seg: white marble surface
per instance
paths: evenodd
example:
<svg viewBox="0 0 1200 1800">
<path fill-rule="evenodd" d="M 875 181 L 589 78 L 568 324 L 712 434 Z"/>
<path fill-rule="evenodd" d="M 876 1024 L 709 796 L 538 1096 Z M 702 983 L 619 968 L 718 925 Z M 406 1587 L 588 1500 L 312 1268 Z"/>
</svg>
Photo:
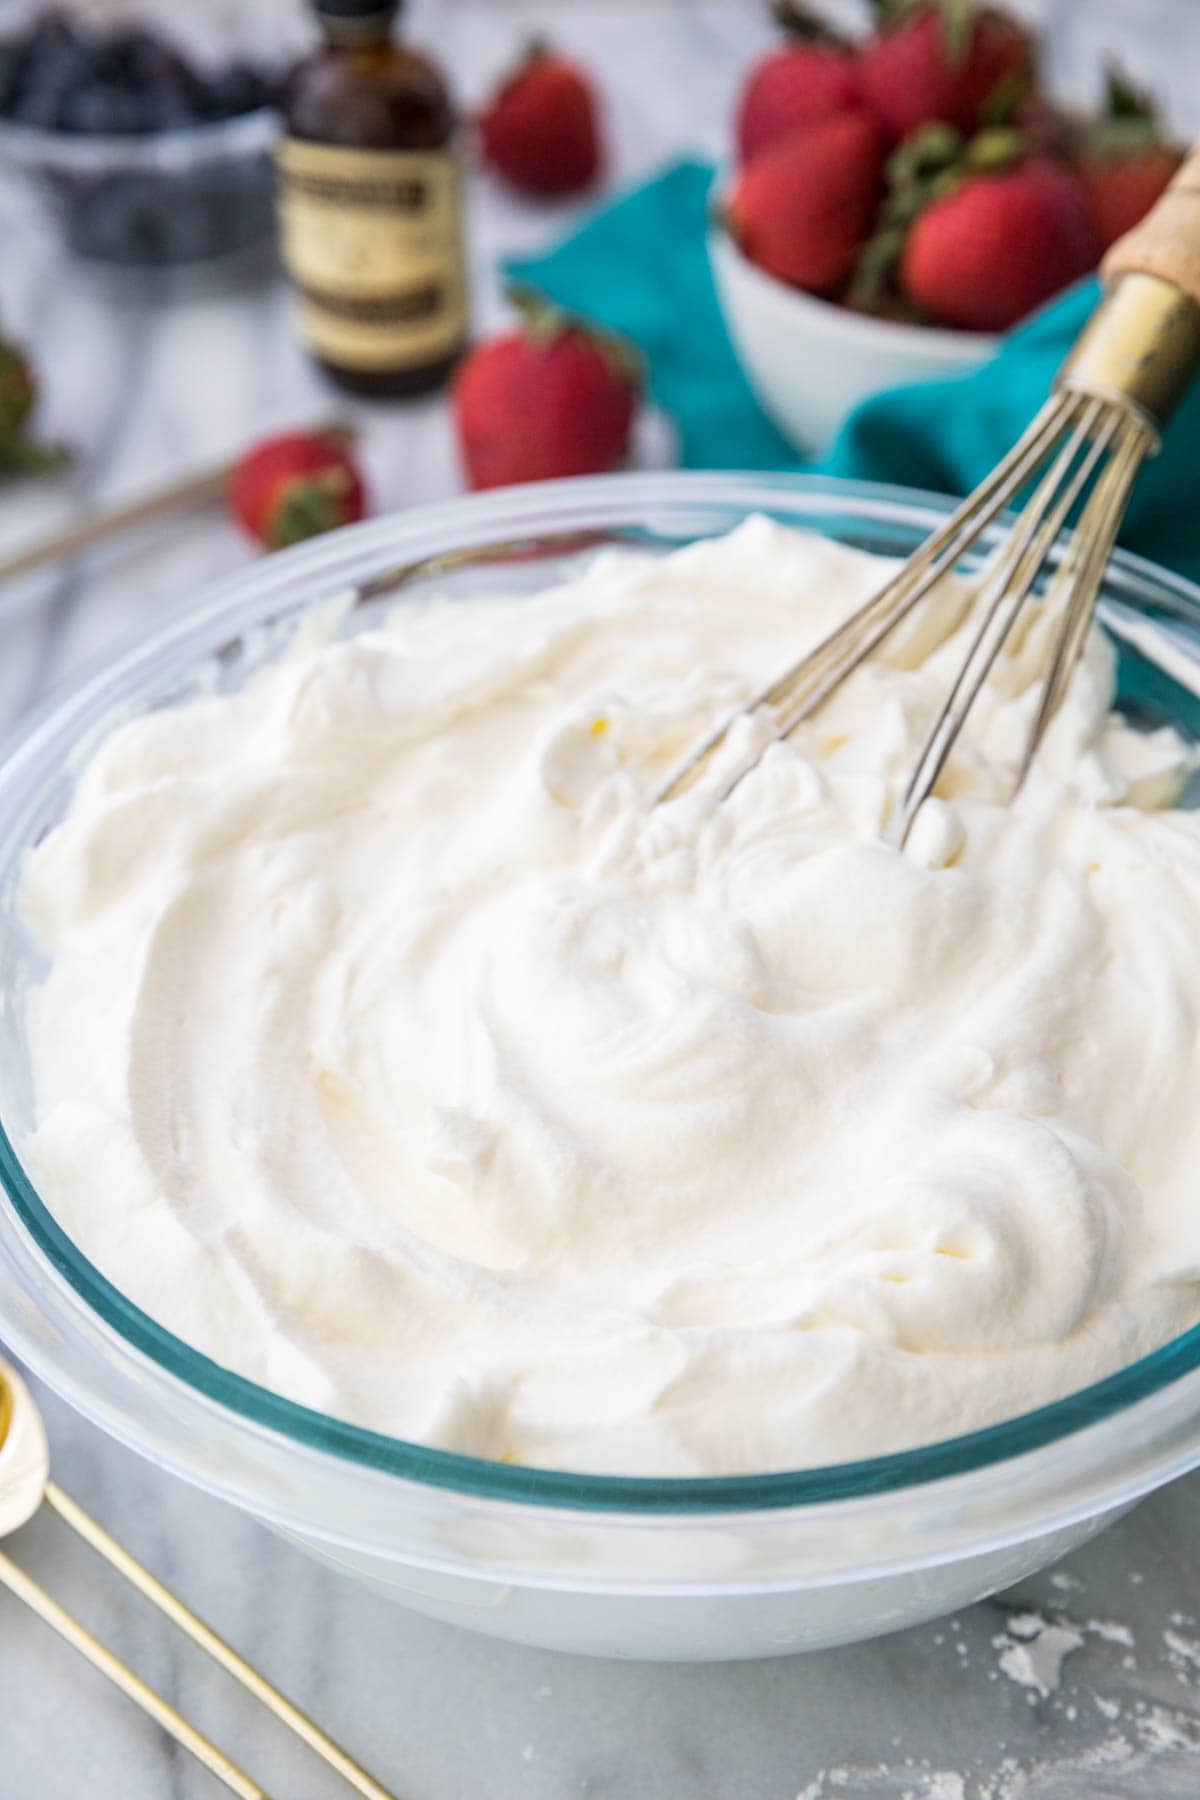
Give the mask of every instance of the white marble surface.
<svg viewBox="0 0 1200 1800">
<path fill-rule="evenodd" d="M 1183 1800 L 1200 1790 L 1200 1475 L 1161 1494 L 1062 1569 L 956 1619 L 887 1640 L 801 1660 L 734 1667 L 652 1668 L 584 1662 L 510 1648 L 420 1620 L 352 1589 L 240 1517 L 138 1462 L 44 1395 L 58 1473 L 63 1483 L 409 1800 L 730 1800 L 1126 1800 Z M 227 295 L 184 284 L 112 289 L 62 259 L 43 221 L 19 193 L 0 185 L 0 314 L 36 347 L 45 375 L 44 427 L 77 443 L 80 458 L 67 481 L 27 487 L 0 498 L 0 547 L 15 543 L 85 504 L 131 494 L 168 471 L 185 469 L 271 426 L 340 409 L 295 348 L 281 291 L 269 284 Z M 439 46 L 473 100 L 531 23 L 547 24 L 598 68 L 611 97 L 616 179 L 631 179 L 684 148 L 718 154 L 736 74 L 765 33 L 757 0 L 428 0 L 411 8 L 415 30 Z M 0 1596 L 0 1800 L 203 1800 L 219 1788 L 5 1596 Z M 128 541 L 0 594 L 0 724 L 7 723 L 80 664 L 188 602 L 198 584 L 241 564 L 248 553 L 231 529 L 213 514 Z M 329 1800 L 341 1790 L 45 1517 L 20 1534 L 15 1554 L 257 1775 L 279 1800 Z M 1200 9 L 1195 0 L 1041 0 L 1057 84 L 1078 97 L 1096 91 L 1101 51 L 1116 44 L 1163 91 L 1179 129 L 1200 129 Z M 358 411 L 379 507 L 408 506 L 455 491 L 458 478 L 443 404 Z M 479 180 L 472 198 L 479 324 L 501 316 L 491 269 L 500 250 L 529 247 L 561 230 L 571 209 L 530 209 Z M 1047 1694 L 1024 1684 L 1005 1617 L 1030 1605 L 1070 1620 L 1079 1639 Z M 1045 1642 L 1032 1660 L 1046 1674 L 1052 1660 Z"/>
</svg>

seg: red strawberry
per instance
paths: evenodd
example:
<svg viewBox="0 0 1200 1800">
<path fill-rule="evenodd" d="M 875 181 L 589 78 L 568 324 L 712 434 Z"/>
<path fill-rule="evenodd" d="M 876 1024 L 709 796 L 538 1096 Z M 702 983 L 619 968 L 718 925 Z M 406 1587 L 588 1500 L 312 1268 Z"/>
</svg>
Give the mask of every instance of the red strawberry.
<svg viewBox="0 0 1200 1800">
<path fill-rule="evenodd" d="M 638 370 L 630 352 L 620 339 L 596 332 L 535 300 L 522 297 L 517 303 L 522 316 L 521 328 L 477 346 L 460 366 L 453 388 L 453 407 L 462 460 L 471 486 L 477 489 L 535 480 L 607 472 L 622 462 L 627 454 L 639 385 Z"/>
<path fill-rule="evenodd" d="M 281 548 L 333 528 L 362 518 L 367 510 L 365 490 L 359 469 L 342 441 L 335 436 L 296 430 L 265 439 L 244 453 L 235 466 L 229 482 L 229 508 L 243 528 L 267 549 Z"/>
<path fill-rule="evenodd" d="M 0 338 L 0 476 L 32 474 L 55 469 L 68 460 L 68 453 L 60 446 L 45 444 L 28 435 L 26 429 L 37 398 L 37 378 L 31 362 L 24 350 L 10 341 Z"/>
<path fill-rule="evenodd" d="M 903 252 L 900 277 L 905 295 L 937 318 L 966 329 L 1003 331 L 1096 264 L 1099 252 L 1081 184 L 1073 173 L 1045 157 L 1035 156 L 1009 170 L 970 174 L 950 195 L 933 201 L 912 225 Z"/>
<path fill-rule="evenodd" d="M 727 212 L 729 229 L 747 256 L 780 279 L 817 293 L 830 293 L 844 281 L 870 231 L 882 187 L 883 147 L 880 130 L 869 114 L 847 113 L 792 133 L 763 152 L 741 173 L 729 197 Z"/>
<path fill-rule="evenodd" d="M 1182 153 L 1165 139 L 1153 99 L 1136 88 L 1115 66 L 1109 70 L 1106 110 L 1085 139 L 1079 165 L 1093 225 L 1103 251 L 1140 222 L 1169 184 L 1182 162 Z"/>
<path fill-rule="evenodd" d="M 1085 163 L 1080 170 L 1091 220 L 1102 252 L 1141 221 L 1161 195 L 1179 169 L 1182 159 L 1180 153 L 1162 143 L 1121 156 Z"/>
<path fill-rule="evenodd" d="M 1011 125 L 1023 135 L 1030 151 L 1047 155 L 1056 160 L 1070 161 L 1074 155 L 1078 126 L 1077 118 L 1066 108 L 1039 91 L 1034 89 L 1012 111 Z"/>
<path fill-rule="evenodd" d="M 0 340 L 0 434 L 18 434 L 27 422 L 33 409 L 36 395 L 36 381 L 31 363 L 24 351 L 8 341 Z"/>
<path fill-rule="evenodd" d="M 859 77 L 865 97 L 897 140 L 924 124 L 938 119 L 968 134 L 984 121 L 986 104 L 1006 91 L 1011 105 L 1033 78 L 1033 51 L 1030 37 L 1020 24 L 1002 12 L 978 9 L 970 0 L 885 0 L 885 25 L 860 49 Z"/>
<path fill-rule="evenodd" d="M 572 61 L 537 42 L 497 90 L 478 120 L 484 158 L 515 187 L 538 196 L 558 196 L 572 193 L 591 185 L 600 171 L 602 159 L 595 90 L 587 74 Z"/>
<path fill-rule="evenodd" d="M 739 156 L 743 164 L 792 131 L 861 106 L 861 95 L 854 60 L 845 49 L 823 43 L 796 43 L 769 53 L 752 68 L 739 104 L 736 133 Z"/>
</svg>

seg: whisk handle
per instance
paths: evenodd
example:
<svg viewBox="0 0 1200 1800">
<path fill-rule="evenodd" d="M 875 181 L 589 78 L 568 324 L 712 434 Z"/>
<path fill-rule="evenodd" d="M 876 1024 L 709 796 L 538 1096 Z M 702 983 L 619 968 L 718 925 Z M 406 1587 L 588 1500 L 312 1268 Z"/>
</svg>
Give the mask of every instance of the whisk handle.
<svg viewBox="0 0 1200 1800">
<path fill-rule="evenodd" d="M 1141 223 L 1115 242 L 1101 265 L 1106 279 L 1136 273 L 1152 275 L 1173 283 L 1200 306 L 1200 143 L 1193 147 L 1168 189 Z"/>
</svg>

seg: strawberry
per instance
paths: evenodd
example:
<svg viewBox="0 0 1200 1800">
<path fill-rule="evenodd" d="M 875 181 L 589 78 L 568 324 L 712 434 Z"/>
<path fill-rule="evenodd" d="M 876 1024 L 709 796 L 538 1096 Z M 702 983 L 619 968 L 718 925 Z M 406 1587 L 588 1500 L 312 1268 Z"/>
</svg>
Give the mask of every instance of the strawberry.
<svg viewBox="0 0 1200 1800">
<path fill-rule="evenodd" d="M 595 181 L 603 161 L 594 88 L 587 74 L 572 61 L 537 41 L 529 46 L 521 63 L 509 73 L 480 116 L 478 124 L 484 158 L 515 187 L 537 196 L 562 196 L 582 190 Z"/>
<path fill-rule="evenodd" d="M 631 351 L 620 339 L 590 329 L 531 296 L 513 296 L 522 320 L 518 329 L 476 346 L 460 367 L 453 388 L 452 403 L 461 456 L 471 487 L 478 489 L 534 480 L 606 472 L 621 463 L 627 454 L 640 379 Z"/>
<path fill-rule="evenodd" d="M 1179 169 L 1182 159 L 1180 153 L 1166 144 L 1158 144 L 1111 158 L 1085 163 L 1080 170 L 1092 225 L 1102 252 L 1141 221 L 1160 197 Z"/>
<path fill-rule="evenodd" d="M 1002 12 L 977 7 L 972 0 L 876 0 L 882 12 L 883 26 L 860 48 L 858 74 L 864 96 L 897 141 L 929 121 L 941 121 L 969 134 L 989 119 L 1011 111 L 1033 81 L 1033 48 L 1029 35 L 1020 24 Z"/>
<path fill-rule="evenodd" d="M 853 58 L 846 51 L 823 45 L 795 45 L 771 52 L 753 67 L 741 99 L 736 124 L 738 152 L 743 164 L 794 130 L 862 105 Z"/>
<path fill-rule="evenodd" d="M 36 392 L 36 382 L 28 357 L 14 344 L 0 339 L 0 434 L 7 435 L 20 433 L 28 420 L 33 408 Z"/>
<path fill-rule="evenodd" d="M 1092 223 L 1102 251 L 1139 223 L 1165 190 L 1180 166 L 1183 154 L 1164 136 L 1153 100 L 1133 86 L 1118 68 L 1109 69 L 1106 110 L 1083 142 L 1079 165 Z"/>
<path fill-rule="evenodd" d="M 68 460 L 68 454 L 61 446 L 44 444 L 29 435 L 26 429 L 35 405 L 37 394 L 37 378 L 30 360 L 22 348 L 0 337 L 0 475 L 25 475 L 53 470 Z"/>
<path fill-rule="evenodd" d="M 818 293 L 828 293 L 840 287 L 869 233 L 882 187 L 883 146 L 879 127 L 868 114 L 860 112 L 846 113 L 791 133 L 764 151 L 743 170 L 729 196 L 726 223 L 746 256 L 785 282 Z"/>
<path fill-rule="evenodd" d="M 1082 186 L 1074 172 L 1039 154 L 1008 168 L 968 173 L 948 194 L 931 202 L 910 227 L 901 257 L 900 282 L 906 297 L 935 317 L 961 328 L 1002 332 L 1096 264 L 1099 250 Z"/>
<path fill-rule="evenodd" d="M 359 469 L 342 440 L 333 434 L 293 431 L 266 438 L 241 455 L 230 477 L 228 496 L 231 512 L 247 533 L 267 549 L 277 549 L 362 518 L 367 510 L 365 489 Z"/>
<path fill-rule="evenodd" d="M 764 56 L 750 71 L 740 99 L 736 122 L 736 135 L 739 157 L 743 164 L 792 131 L 862 105 L 855 60 L 847 43 L 814 19 L 794 0 L 777 0 L 773 11 L 792 41 Z"/>
</svg>

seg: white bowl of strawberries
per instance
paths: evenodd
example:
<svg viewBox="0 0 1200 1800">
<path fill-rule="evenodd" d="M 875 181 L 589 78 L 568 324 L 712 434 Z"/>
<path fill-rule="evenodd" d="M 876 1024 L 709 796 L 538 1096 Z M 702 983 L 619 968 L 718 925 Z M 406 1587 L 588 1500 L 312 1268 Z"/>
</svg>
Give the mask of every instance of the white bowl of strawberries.
<svg viewBox="0 0 1200 1800">
<path fill-rule="evenodd" d="M 763 408 L 801 451 L 821 452 L 853 406 L 873 393 L 969 370 L 993 354 L 999 335 L 1097 265 L 1107 246 L 1148 211 L 1177 168 L 1181 153 L 1162 136 L 1151 102 L 1113 74 L 1104 116 L 1086 120 L 1055 108 L 1038 87 L 1037 42 L 1026 26 L 998 9 L 961 0 L 881 0 L 879 27 L 861 43 L 833 37 L 791 0 L 776 6 L 793 36 L 751 69 L 737 110 L 737 165 L 723 172 L 715 190 L 710 252 L 715 282 L 733 344 Z"/>
</svg>

